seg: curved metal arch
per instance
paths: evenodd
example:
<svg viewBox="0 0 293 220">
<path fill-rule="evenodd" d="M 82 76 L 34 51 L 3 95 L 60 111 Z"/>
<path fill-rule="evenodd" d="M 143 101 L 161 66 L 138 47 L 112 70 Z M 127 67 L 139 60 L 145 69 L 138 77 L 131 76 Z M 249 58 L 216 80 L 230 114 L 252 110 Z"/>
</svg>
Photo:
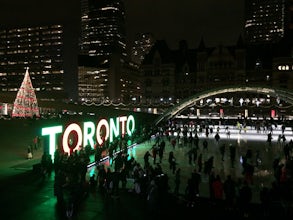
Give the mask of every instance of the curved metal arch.
<svg viewBox="0 0 293 220">
<path fill-rule="evenodd" d="M 225 93 L 246 92 L 253 92 L 272 96 L 273 97 L 278 97 L 282 100 L 288 102 L 288 103 L 293 105 L 293 91 L 277 88 L 262 87 L 256 86 L 237 86 L 239 87 L 233 86 L 235 87 L 223 87 L 217 88 L 199 93 L 187 98 L 183 100 L 182 101 L 166 111 L 156 120 L 155 125 L 159 123 L 163 120 L 167 120 L 173 117 L 178 113 L 184 109 L 189 107 L 193 105 L 196 101 L 212 96 Z"/>
</svg>

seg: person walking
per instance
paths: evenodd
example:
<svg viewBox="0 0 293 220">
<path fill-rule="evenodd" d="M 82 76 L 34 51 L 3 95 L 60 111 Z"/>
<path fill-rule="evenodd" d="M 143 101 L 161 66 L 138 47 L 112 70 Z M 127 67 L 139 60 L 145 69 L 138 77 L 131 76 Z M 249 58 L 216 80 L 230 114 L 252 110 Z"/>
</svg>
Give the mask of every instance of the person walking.
<svg viewBox="0 0 293 220">
<path fill-rule="evenodd" d="M 33 152 L 31 146 L 29 145 L 27 149 L 27 159 L 32 159 L 33 157 Z"/>
<path fill-rule="evenodd" d="M 270 148 L 272 145 L 272 134 L 270 131 L 267 136 L 267 141 L 269 145 Z"/>
<path fill-rule="evenodd" d="M 38 149 L 39 137 L 37 136 L 36 135 L 33 139 L 33 144 L 34 150 L 37 150 Z"/>
<path fill-rule="evenodd" d="M 215 202 L 218 202 L 223 200 L 224 196 L 224 190 L 223 183 L 221 179 L 220 175 L 217 174 L 214 180 L 211 184 L 213 195 L 214 200 L 215 198 Z"/>
<path fill-rule="evenodd" d="M 202 158 L 202 156 L 203 158 L 202 153 L 200 153 L 197 160 L 198 170 L 199 173 L 201 173 L 202 169 L 203 162 Z"/>
<path fill-rule="evenodd" d="M 229 144 L 230 158 L 231 163 L 231 167 L 234 168 L 235 164 L 236 154 L 236 146 L 232 144 Z"/>
<path fill-rule="evenodd" d="M 194 205 L 196 201 L 197 197 L 199 197 L 199 187 L 201 180 L 201 175 L 197 172 L 196 168 L 192 173 L 190 178 L 188 179 L 186 188 L 185 189 L 185 195 L 187 202 L 187 207 L 194 207 Z"/>
<path fill-rule="evenodd" d="M 168 163 L 169 161 L 169 167 L 173 174 L 175 174 L 176 168 L 176 163 L 177 165 L 176 160 L 176 159 L 174 155 L 174 153 L 172 150 L 169 154 Z"/>
<path fill-rule="evenodd" d="M 157 143 L 153 145 L 151 149 L 152 153 L 153 160 L 153 164 L 156 164 L 156 161 L 157 155 L 159 151 L 159 147 Z"/>
<path fill-rule="evenodd" d="M 174 137 L 171 141 L 171 144 L 174 151 L 175 149 L 176 143 L 176 139 Z"/>
<path fill-rule="evenodd" d="M 147 168 L 150 166 L 149 160 L 150 156 L 151 158 L 152 156 L 149 151 L 146 151 L 144 155 L 144 167 Z"/>
<path fill-rule="evenodd" d="M 226 206 L 229 211 L 230 211 L 234 208 L 235 204 L 236 194 L 236 182 L 233 180 L 231 175 L 229 174 L 223 184 L 223 188 L 225 197 Z"/>
<path fill-rule="evenodd" d="M 198 155 L 197 148 L 193 147 L 192 150 L 192 157 L 193 163 L 195 166 L 196 162 Z"/>
<path fill-rule="evenodd" d="M 159 146 L 159 152 L 158 150 L 159 159 L 159 163 L 162 163 L 163 157 L 165 150 L 165 146 L 166 144 L 164 140 L 162 140 Z"/>
<path fill-rule="evenodd" d="M 215 136 L 216 144 L 218 145 L 219 144 L 220 136 L 218 132 L 217 132 Z"/>
<path fill-rule="evenodd" d="M 249 216 L 250 209 L 250 205 L 252 198 L 252 190 L 247 181 L 245 180 L 244 179 L 243 184 L 239 191 L 239 204 L 238 204 L 241 209 L 243 216 L 243 217 L 248 218 Z"/>
<path fill-rule="evenodd" d="M 158 213 L 159 209 L 159 191 L 158 186 L 155 181 L 156 180 L 151 180 L 148 186 L 147 187 L 147 206 L 149 210 L 150 217 L 156 217 Z"/>
<path fill-rule="evenodd" d="M 208 143 L 206 139 L 204 139 L 203 144 L 203 150 L 208 151 Z"/>
<path fill-rule="evenodd" d="M 220 147 L 221 160 L 224 161 L 225 154 L 225 150 L 226 146 L 224 142 Z"/>
<path fill-rule="evenodd" d="M 181 180 L 181 169 L 179 168 L 177 168 L 175 175 L 175 182 L 174 195 L 177 196 L 179 195 L 179 191 Z"/>
<path fill-rule="evenodd" d="M 193 139 L 194 141 L 195 148 L 198 149 L 199 147 L 199 138 L 197 132 L 195 132 L 195 135 Z"/>
<path fill-rule="evenodd" d="M 204 174 L 210 175 L 211 172 L 214 165 L 214 156 L 210 156 L 208 160 L 204 162 Z"/>
<path fill-rule="evenodd" d="M 199 197 L 200 193 L 200 187 L 201 179 L 201 175 L 198 171 L 197 169 L 194 169 L 191 175 L 191 178 L 193 183 L 195 187 L 195 196 L 198 197 Z"/>
<path fill-rule="evenodd" d="M 193 152 L 191 148 L 187 153 L 188 157 L 188 161 L 189 165 L 192 165 L 193 159 Z"/>
</svg>

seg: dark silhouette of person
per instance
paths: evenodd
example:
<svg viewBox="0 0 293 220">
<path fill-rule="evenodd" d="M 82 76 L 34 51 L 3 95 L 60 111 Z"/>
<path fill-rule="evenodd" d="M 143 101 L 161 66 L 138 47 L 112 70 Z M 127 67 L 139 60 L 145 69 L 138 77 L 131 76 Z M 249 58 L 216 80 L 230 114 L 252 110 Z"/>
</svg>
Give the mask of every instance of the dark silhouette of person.
<svg viewBox="0 0 293 220">
<path fill-rule="evenodd" d="M 202 153 L 200 153 L 198 157 L 197 163 L 198 167 L 198 172 L 202 173 L 200 172 L 202 172 L 202 167 L 203 163 L 202 158 Z"/>
<path fill-rule="evenodd" d="M 204 173 L 206 174 L 210 174 L 212 170 L 214 161 L 214 157 L 212 155 L 206 162 L 205 160 L 204 169 Z"/>
<path fill-rule="evenodd" d="M 179 194 L 179 189 L 181 181 L 181 170 L 179 167 L 176 171 L 175 176 L 175 183 L 174 194 L 177 195 Z"/>
<path fill-rule="evenodd" d="M 169 167 L 171 171 L 172 169 L 172 173 L 175 174 L 176 168 L 176 163 L 177 165 L 176 160 L 176 159 L 174 155 L 174 153 L 172 150 L 169 154 L 168 163 L 169 161 Z"/>
<path fill-rule="evenodd" d="M 145 168 L 149 167 L 150 165 L 149 161 L 149 157 L 151 157 L 152 156 L 149 151 L 145 151 L 147 152 L 144 154 L 144 164 Z"/>
<path fill-rule="evenodd" d="M 158 152 L 159 158 L 159 162 L 162 163 L 163 155 L 165 150 L 165 146 L 166 144 L 164 140 L 162 140 L 159 146 L 159 151 Z"/>
<path fill-rule="evenodd" d="M 208 150 L 208 143 L 206 139 L 203 141 L 203 150 Z"/>
<path fill-rule="evenodd" d="M 223 188 L 225 196 L 225 199 L 228 210 L 232 210 L 234 208 L 236 196 L 236 182 L 233 180 L 231 175 L 228 175 L 226 179 L 223 184 Z"/>
<path fill-rule="evenodd" d="M 231 167 L 234 168 L 236 156 L 236 146 L 232 144 L 230 144 L 229 147 L 230 155 Z"/>
<path fill-rule="evenodd" d="M 217 132 L 215 136 L 215 139 L 218 145 L 220 138 L 220 136 L 218 132 Z"/>
<path fill-rule="evenodd" d="M 250 208 L 250 204 L 252 199 L 252 190 L 250 186 L 249 186 L 247 181 L 245 180 L 244 179 L 243 184 L 239 191 L 239 206 L 242 210 L 244 218 L 245 217 L 249 217 Z"/>
<path fill-rule="evenodd" d="M 225 153 L 225 152 L 226 148 L 225 150 L 226 146 L 224 142 L 220 147 L 221 160 L 224 161 Z"/>
</svg>

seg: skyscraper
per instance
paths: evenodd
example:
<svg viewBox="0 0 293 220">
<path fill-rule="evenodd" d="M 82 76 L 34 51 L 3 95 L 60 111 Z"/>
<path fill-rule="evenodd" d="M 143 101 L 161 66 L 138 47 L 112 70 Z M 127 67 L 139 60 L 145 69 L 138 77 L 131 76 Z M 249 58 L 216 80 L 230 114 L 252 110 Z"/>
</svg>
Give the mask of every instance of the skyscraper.
<svg viewBox="0 0 293 220">
<path fill-rule="evenodd" d="M 132 65 L 128 65 L 126 46 L 125 14 L 124 5 L 121 0 L 81 0 L 81 32 L 79 44 L 80 48 L 79 65 L 79 79 L 78 83 L 79 97 L 80 101 L 95 102 L 108 100 L 113 101 L 123 101 L 132 99 L 131 94 L 138 94 L 134 91 L 128 91 L 124 88 L 136 88 L 137 83 L 130 79 L 134 71 L 128 68 L 136 68 Z"/>
<path fill-rule="evenodd" d="M 80 54 L 84 55 L 104 57 L 102 58 L 107 59 L 115 52 L 116 52 L 126 57 L 125 28 L 125 14 L 124 5 L 121 0 L 81 0 L 81 26 L 80 49 Z"/>
<path fill-rule="evenodd" d="M 273 58 L 276 57 L 288 57 L 292 56 L 293 40 L 292 30 L 293 30 L 293 0 L 245 0 L 245 40 L 247 48 L 247 59 L 246 63 L 248 80 L 251 84 L 252 81 L 264 81 L 271 85 Z"/>
<path fill-rule="evenodd" d="M 292 34 L 293 26 L 293 0 L 261 0 L 263 1 L 255 0 L 245 0 L 245 34 L 246 42 L 249 44 L 277 43 L 285 37 Z"/>
<path fill-rule="evenodd" d="M 63 99 L 65 98 L 64 79 L 64 68 L 63 45 L 63 26 L 57 24 L 55 25 L 48 25 L 10 28 L 2 29 L 0 33 L 0 91 L 8 93 L 11 92 L 17 92 L 23 79 L 25 68 L 30 67 L 30 75 L 37 93 L 43 93 L 44 97 L 56 99 L 58 98 Z"/>
<path fill-rule="evenodd" d="M 279 41 L 284 37 L 285 31 L 285 27 L 286 15 L 285 0 L 261 0 L 263 1 L 255 0 L 245 0 L 245 32 L 246 40 L 248 44 L 271 43 L 275 43 Z"/>
</svg>

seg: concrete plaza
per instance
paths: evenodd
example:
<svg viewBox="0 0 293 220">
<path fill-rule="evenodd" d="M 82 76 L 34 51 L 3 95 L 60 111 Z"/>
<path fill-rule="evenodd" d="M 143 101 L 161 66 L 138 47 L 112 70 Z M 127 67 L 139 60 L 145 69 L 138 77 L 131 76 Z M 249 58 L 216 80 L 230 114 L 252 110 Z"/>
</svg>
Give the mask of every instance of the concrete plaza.
<svg viewBox="0 0 293 220">
<path fill-rule="evenodd" d="M 24 123 L 15 128 L 10 127 L 6 124 L 5 132 L 1 126 L 2 139 L 0 169 L 1 194 L 2 198 L 0 203 L 1 211 L 0 215 L 4 217 L 3 219 L 62 219 L 58 213 L 56 206 L 56 199 L 53 194 L 54 178 L 54 174 L 49 178 L 43 181 L 36 175 L 32 172 L 33 165 L 40 162 L 42 152 L 42 148 L 34 152 L 34 157 L 31 161 L 26 159 L 26 146 L 31 143 L 33 138 L 37 131 L 33 128 L 32 124 Z M 214 172 L 222 176 L 223 181 L 229 173 L 234 179 L 243 178 L 242 173 L 241 157 L 250 148 L 254 154 L 258 149 L 262 160 L 260 165 L 255 169 L 254 177 L 254 184 L 251 185 L 253 192 L 253 204 L 259 204 L 259 193 L 262 186 L 266 186 L 270 187 L 273 180 L 272 163 L 276 157 L 284 158 L 281 144 L 277 140 L 281 131 L 279 128 L 273 132 L 272 147 L 266 142 L 267 134 L 262 132 L 257 134 L 255 130 L 248 127 L 247 131 L 239 133 L 235 126 L 230 126 L 231 136 L 227 136 L 224 127 L 220 127 L 220 144 L 224 143 L 228 146 L 231 143 L 237 145 L 235 169 L 230 167 L 229 153 L 225 155 L 224 161 L 221 160 L 219 149 L 213 134 L 207 138 L 203 135 L 199 136 L 199 151 L 203 153 L 204 160 L 210 156 L 214 156 Z M 119 202 L 111 201 L 107 202 L 97 194 L 90 194 L 83 202 L 74 218 L 77 219 L 116 219 L 123 215 L 127 215 L 126 219 L 148 219 L 143 217 L 147 214 L 145 207 L 145 203 L 132 192 L 122 194 Z M 170 194 L 174 189 L 174 174 L 170 171 L 168 161 L 168 155 L 170 151 L 174 151 L 178 164 L 182 171 L 181 178 L 180 192 L 183 198 L 185 188 L 189 177 L 196 166 L 188 164 L 188 159 L 187 152 L 190 148 L 186 146 L 181 147 L 177 146 L 173 149 L 170 143 L 166 140 L 166 148 L 161 166 L 166 174 L 169 178 Z M 143 156 L 146 151 L 150 151 L 155 140 L 151 140 L 146 142 L 139 144 L 129 150 L 129 154 L 135 158 L 139 163 L 143 164 Z M 170 219 L 174 219 L 179 216 L 178 212 L 182 211 L 187 212 L 185 209 L 181 210 L 180 206 L 176 203 L 162 211 L 165 215 L 170 214 Z M 208 177 L 202 173 L 202 181 L 200 185 L 200 197 L 204 199 L 209 197 Z M 208 213 L 210 206 L 208 205 L 203 206 L 199 205 L 197 211 L 199 214 Z M 291 128 L 287 128 L 285 132 L 287 138 L 287 142 L 293 138 Z M 202 142 L 205 138 L 208 142 L 208 151 L 202 150 Z M 87 174 L 88 178 L 96 169 L 90 168 Z M 127 186 L 130 192 L 133 187 L 130 179 Z M 179 210 L 172 210 L 174 208 Z"/>
</svg>

